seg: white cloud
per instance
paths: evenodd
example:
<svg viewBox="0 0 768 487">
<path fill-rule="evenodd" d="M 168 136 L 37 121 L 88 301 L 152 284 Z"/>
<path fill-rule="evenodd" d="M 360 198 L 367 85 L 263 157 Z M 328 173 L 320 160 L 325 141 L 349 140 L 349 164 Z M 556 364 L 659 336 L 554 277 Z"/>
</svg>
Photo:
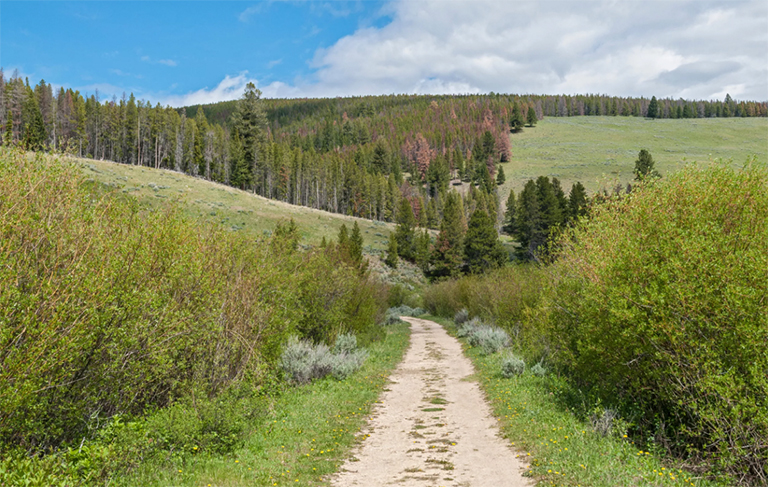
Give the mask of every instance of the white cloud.
<svg viewBox="0 0 768 487">
<path fill-rule="evenodd" d="M 285 95 L 296 92 L 303 96 L 333 96 L 392 93 L 457 93 L 480 92 L 541 93 L 602 93 L 618 95 L 705 98 L 719 97 L 728 86 L 739 90 L 739 97 L 768 100 L 768 3 L 761 0 L 717 2 L 691 0 L 668 2 L 560 1 L 535 2 L 482 0 L 468 2 L 433 0 L 418 1 L 396 0 L 385 6 L 393 21 L 381 28 L 363 27 L 327 48 L 318 50 L 310 67 L 315 68 L 311 80 L 296 80 L 291 84 L 274 84 L 275 92 Z"/>
<path fill-rule="evenodd" d="M 159 99 L 163 105 L 169 105 L 175 107 L 212 103 L 237 99 L 241 96 L 248 82 L 252 82 L 258 85 L 257 80 L 252 79 L 247 76 L 247 72 L 243 72 L 235 76 L 231 76 L 227 75 L 217 86 L 211 89 L 205 88 L 182 95 L 176 95 L 164 96 L 160 95 L 154 96 L 149 96 L 150 99 Z"/>
<path fill-rule="evenodd" d="M 423 0 L 392 0 L 380 12 L 393 20 L 382 27 L 363 26 L 326 48 L 317 50 L 310 65 L 311 74 L 291 80 L 275 81 L 263 87 L 245 71 L 237 75 L 227 75 L 217 86 L 179 95 L 157 94 L 148 98 L 175 106 L 239 99 L 247 82 L 254 82 L 266 97 L 320 97 L 399 93 L 437 94 L 486 92 L 555 94 L 599 93 L 623 96 L 644 96 L 722 99 L 727 92 L 737 99 L 768 100 L 768 3 L 763 0 L 732 1 L 684 0 L 653 2 L 602 0 L 575 1 L 551 0 L 544 2 L 483 0 L 465 1 Z M 272 0 L 245 9 L 238 17 L 242 22 L 270 7 Z M 281 62 L 279 58 L 266 64 L 270 69 Z M 175 61 L 163 60 L 157 62 L 175 66 Z"/>
</svg>

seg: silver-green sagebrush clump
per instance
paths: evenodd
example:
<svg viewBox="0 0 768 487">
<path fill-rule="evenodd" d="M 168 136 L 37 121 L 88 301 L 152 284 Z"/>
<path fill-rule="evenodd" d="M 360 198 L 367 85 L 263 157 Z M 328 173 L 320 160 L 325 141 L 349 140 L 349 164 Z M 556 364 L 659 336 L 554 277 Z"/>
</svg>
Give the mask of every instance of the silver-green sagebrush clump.
<svg viewBox="0 0 768 487">
<path fill-rule="evenodd" d="M 511 354 L 503 359 L 501 366 L 501 372 L 503 377 L 508 378 L 519 376 L 523 375 L 525 368 L 525 363 L 523 359 Z"/>
<path fill-rule="evenodd" d="M 280 366 L 290 380 L 295 383 L 302 384 L 331 375 L 338 380 L 343 380 L 361 367 L 368 355 L 366 350 L 357 348 L 357 342 L 355 336 L 350 334 L 341 334 L 337 339 L 333 349 L 324 344 L 314 344 L 306 340 L 301 340 L 297 337 L 291 337 L 285 347 L 280 360 Z"/>
</svg>

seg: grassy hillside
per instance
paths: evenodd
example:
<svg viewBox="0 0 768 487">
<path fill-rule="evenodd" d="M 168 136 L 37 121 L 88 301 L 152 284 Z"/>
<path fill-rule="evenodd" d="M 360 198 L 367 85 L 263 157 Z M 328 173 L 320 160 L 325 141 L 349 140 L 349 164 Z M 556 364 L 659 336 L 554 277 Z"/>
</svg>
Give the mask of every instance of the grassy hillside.
<svg viewBox="0 0 768 487">
<path fill-rule="evenodd" d="M 500 192 L 504 200 L 510 188 L 518 192 L 527 180 L 542 175 L 559 178 L 566 192 L 574 181 L 581 181 L 590 193 L 603 187 L 613 187 L 618 182 L 625 184 L 633 180 L 632 170 L 639 151 L 644 148 L 650 151 L 656 162 L 656 168 L 665 175 L 681 167 L 686 160 L 703 162 L 718 158 L 732 158 L 735 164 L 743 164 L 747 157 L 756 155 L 759 161 L 768 162 L 768 118 L 676 119 L 647 120 L 634 117 L 603 117 L 547 117 L 534 128 L 525 128 L 521 133 L 511 134 L 512 158 L 510 162 L 501 164 L 504 169 L 507 181 Z"/>
<path fill-rule="evenodd" d="M 364 241 L 364 251 L 369 257 L 371 271 L 386 283 L 420 287 L 426 282 L 419 268 L 403 260 L 396 270 L 383 264 L 390 231 L 394 232 L 395 224 L 369 220 L 337 214 L 269 199 L 228 186 L 168 170 L 121 164 L 105 161 L 77 159 L 87 178 L 109 185 L 121 192 L 132 195 L 142 204 L 159 207 L 177 204 L 182 212 L 188 216 L 218 223 L 231 230 L 255 236 L 271 232 L 279 221 L 294 218 L 301 234 L 301 245 L 319 245 L 324 236 L 329 241 L 337 238 L 339 229 L 343 223 L 351 230 L 355 220 L 360 227 Z"/>
<path fill-rule="evenodd" d="M 127 165 L 104 161 L 80 159 L 80 164 L 88 177 L 113 186 L 137 198 L 140 202 L 154 206 L 176 201 L 182 206 L 184 212 L 191 216 L 200 217 L 219 223 L 230 229 L 256 235 L 272 231 L 279 220 L 293 218 L 299 227 L 303 244 L 319 244 L 323 237 L 327 239 L 336 238 L 341 225 L 345 223 L 350 230 L 356 220 L 363 234 L 364 244 L 369 250 L 378 251 L 386 248 L 389 232 L 394 230 L 394 224 L 356 218 L 289 204 L 276 200 L 272 200 L 224 185 L 169 170 Z"/>
</svg>

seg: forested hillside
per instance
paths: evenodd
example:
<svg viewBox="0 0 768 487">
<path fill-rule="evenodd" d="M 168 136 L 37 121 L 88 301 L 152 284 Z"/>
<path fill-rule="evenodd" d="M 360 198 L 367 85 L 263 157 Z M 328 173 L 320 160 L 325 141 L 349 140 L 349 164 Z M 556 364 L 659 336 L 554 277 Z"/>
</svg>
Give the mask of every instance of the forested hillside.
<svg viewBox="0 0 768 487">
<path fill-rule="evenodd" d="M 260 99 L 260 92 L 251 86 L 241 100 L 179 109 L 154 105 L 131 96 L 101 100 L 98 93 L 86 94 L 62 87 L 57 93 L 43 79 L 35 86 L 15 75 L 0 80 L 0 122 L 6 143 L 12 141 L 31 149 L 63 150 L 77 155 L 136 165 L 171 169 L 255 192 L 266 197 L 315 208 L 377 220 L 395 221 L 401 197 L 409 200 L 418 223 L 437 229 L 442 218 L 445 195 L 452 179 L 463 179 L 490 195 L 495 182 L 503 182 L 496 165 L 513 157 L 508 134 L 545 117 L 607 115 L 664 118 L 720 117 L 765 117 L 768 113 L 767 102 L 735 101 L 729 96 L 723 101 L 697 101 L 612 97 L 600 95 L 559 96 L 521 95 L 414 96 L 398 95 L 321 99 Z M 493 206 L 492 213 L 496 213 L 497 197 L 483 204 Z"/>
</svg>

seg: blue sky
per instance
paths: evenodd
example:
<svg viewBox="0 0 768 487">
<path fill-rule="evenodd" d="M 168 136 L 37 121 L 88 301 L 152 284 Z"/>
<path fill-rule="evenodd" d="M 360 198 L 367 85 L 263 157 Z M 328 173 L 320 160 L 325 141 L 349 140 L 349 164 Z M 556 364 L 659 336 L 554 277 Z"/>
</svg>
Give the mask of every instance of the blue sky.
<svg viewBox="0 0 768 487">
<path fill-rule="evenodd" d="M 16 69 L 34 84 L 42 78 L 56 86 L 72 87 L 87 93 L 100 92 L 103 98 L 132 91 L 140 98 L 175 106 L 237 98 L 248 81 L 252 81 L 269 97 L 328 96 L 398 93 L 474 93 L 491 91 L 521 93 L 606 93 L 616 95 L 722 98 L 726 92 L 738 99 L 768 100 L 768 1 L 751 1 L 538 1 L 452 0 L 203 2 L 46 2 L 0 1 L 0 62 L 7 78 Z"/>
</svg>

